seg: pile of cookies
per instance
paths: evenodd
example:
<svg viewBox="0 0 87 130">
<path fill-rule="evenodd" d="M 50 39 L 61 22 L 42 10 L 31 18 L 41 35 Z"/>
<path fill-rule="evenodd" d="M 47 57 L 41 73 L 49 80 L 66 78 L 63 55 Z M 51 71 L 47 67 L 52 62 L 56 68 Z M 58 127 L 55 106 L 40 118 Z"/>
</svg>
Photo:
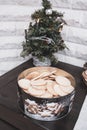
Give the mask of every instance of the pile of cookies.
<svg viewBox="0 0 87 130">
<path fill-rule="evenodd" d="M 19 88 L 20 86 L 23 90 L 25 92 L 36 97 L 45 98 L 54 98 L 56 97 L 68 95 L 70 93 L 74 90 L 74 88 L 71 84 L 71 81 L 67 78 L 64 76 L 60 75 L 56 75 L 56 70 L 55 70 L 51 72 L 44 71 L 44 73 L 42 70 L 42 73 L 39 73 L 38 69 L 37 71 L 29 72 L 31 73 L 27 74 L 28 75 L 24 77 L 26 78 L 19 79 L 18 82 Z"/>
<path fill-rule="evenodd" d="M 86 69 L 83 73 L 83 78 L 84 76 L 85 81 L 87 81 L 87 71 Z"/>
<path fill-rule="evenodd" d="M 86 70 L 84 71 L 83 71 L 82 75 L 84 79 L 85 84 L 87 85 L 87 70 Z"/>
</svg>

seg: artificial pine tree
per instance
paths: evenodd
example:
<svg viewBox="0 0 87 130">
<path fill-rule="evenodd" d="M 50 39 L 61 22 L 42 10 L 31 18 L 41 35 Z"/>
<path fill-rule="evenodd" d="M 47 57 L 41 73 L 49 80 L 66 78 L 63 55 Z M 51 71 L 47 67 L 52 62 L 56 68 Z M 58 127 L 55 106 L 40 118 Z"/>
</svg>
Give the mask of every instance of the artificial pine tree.
<svg viewBox="0 0 87 130">
<path fill-rule="evenodd" d="M 31 16 L 32 20 L 34 20 L 34 22 L 30 22 L 29 27 L 26 31 L 25 29 L 25 37 L 26 41 L 24 42 L 23 43 L 23 50 L 21 54 L 21 56 L 23 56 L 24 57 L 30 55 L 28 54 L 32 54 L 32 56 L 36 56 L 39 59 L 43 61 L 44 61 L 44 57 L 48 57 L 51 61 L 51 62 L 55 61 L 54 53 L 60 51 L 58 50 L 62 50 L 67 47 L 66 46 L 64 43 L 64 41 L 61 36 L 61 31 L 65 22 L 63 19 L 63 14 L 56 11 L 52 10 L 52 7 L 50 1 L 46 0 L 42 0 L 42 4 L 43 8 L 34 12 Z"/>
</svg>

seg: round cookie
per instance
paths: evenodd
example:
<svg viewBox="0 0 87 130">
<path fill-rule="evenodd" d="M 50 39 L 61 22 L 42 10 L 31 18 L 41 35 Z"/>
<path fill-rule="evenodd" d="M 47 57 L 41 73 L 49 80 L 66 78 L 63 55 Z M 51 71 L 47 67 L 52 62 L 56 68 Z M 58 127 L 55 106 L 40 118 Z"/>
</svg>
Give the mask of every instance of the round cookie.
<svg viewBox="0 0 87 130">
<path fill-rule="evenodd" d="M 30 94 L 34 96 L 40 96 L 44 94 L 45 92 L 45 90 L 40 90 L 36 89 L 31 86 L 28 88 L 29 95 Z"/>
<path fill-rule="evenodd" d="M 71 84 L 70 80 L 67 78 L 63 76 L 56 76 L 55 78 L 56 82 L 60 85 L 66 86 L 70 86 Z"/>
<path fill-rule="evenodd" d="M 46 84 L 46 81 L 43 79 L 37 79 L 39 80 L 34 80 L 33 82 L 33 80 L 30 82 L 32 86 L 36 85 L 34 86 L 40 86 L 41 84 L 41 86 Z"/>
<path fill-rule="evenodd" d="M 18 81 L 18 85 L 23 89 L 28 89 L 28 88 L 30 85 L 30 80 L 23 78 L 25 79 L 21 79 Z"/>
<path fill-rule="evenodd" d="M 53 87 L 55 92 L 59 95 L 62 96 L 64 96 L 68 94 L 62 90 L 59 85 L 54 85 L 54 87 Z"/>
<path fill-rule="evenodd" d="M 39 72 L 38 71 L 34 71 L 34 72 L 29 73 L 25 78 L 30 80 L 37 77 L 38 75 L 39 77 Z"/>
<path fill-rule="evenodd" d="M 55 82 L 51 80 L 47 80 L 47 85 L 46 85 L 48 92 L 55 96 L 59 95 L 54 91 L 54 89 L 53 88 L 55 84 Z"/>
<path fill-rule="evenodd" d="M 46 72 L 46 71 L 42 73 L 36 77 L 32 79 L 32 81 L 43 78 L 47 76 L 48 76 L 49 72 Z"/>
<path fill-rule="evenodd" d="M 47 88 L 46 85 L 33 85 L 32 87 L 39 90 L 45 90 Z"/>
<path fill-rule="evenodd" d="M 62 86 L 60 85 L 61 90 L 62 90 L 66 93 L 68 94 L 72 92 L 74 89 L 74 87 L 70 85 L 71 86 Z"/>
<path fill-rule="evenodd" d="M 45 93 L 39 97 L 46 98 L 52 98 L 54 96 L 52 94 L 47 91 L 45 91 Z"/>
</svg>

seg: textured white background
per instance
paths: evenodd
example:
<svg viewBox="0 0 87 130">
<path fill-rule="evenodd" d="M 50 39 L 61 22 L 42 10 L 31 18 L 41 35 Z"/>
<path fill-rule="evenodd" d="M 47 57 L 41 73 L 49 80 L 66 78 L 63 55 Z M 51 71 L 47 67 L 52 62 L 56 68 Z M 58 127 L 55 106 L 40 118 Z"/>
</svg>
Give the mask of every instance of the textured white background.
<svg viewBox="0 0 87 130">
<path fill-rule="evenodd" d="M 20 57 L 20 53 L 22 49 L 22 42 L 24 39 L 24 29 L 28 28 L 29 23 L 31 20 L 31 14 L 36 10 L 41 8 L 41 0 L 0 0 L 0 75 L 1 75 L 27 60 Z M 64 39 L 66 44 L 69 48 L 69 50 L 65 50 L 62 52 L 60 52 L 57 54 L 56 55 L 60 61 L 67 62 L 67 63 L 82 67 L 83 65 L 87 60 L 87 0 L 50 0 L 53 6 L 53 9 L 58 11 L 64 13 L 64 18 L 67 22 L 68 26 L 64 26 L 64 28 L 62 32 L 63 39 Z"/>
</svg>

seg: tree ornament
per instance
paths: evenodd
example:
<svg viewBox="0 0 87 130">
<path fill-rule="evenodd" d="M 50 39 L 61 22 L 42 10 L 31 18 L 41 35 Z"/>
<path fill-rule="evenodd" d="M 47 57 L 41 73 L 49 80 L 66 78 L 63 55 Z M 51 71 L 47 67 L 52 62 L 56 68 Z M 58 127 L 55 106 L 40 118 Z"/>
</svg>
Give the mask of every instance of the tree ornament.
<svg viewBox="0 0 87 130">
<path fill-rule="evenodd" d="M 37 22 L 38 24 L 40 20 L 40 19 L 38 17 Z"/>
<path fill-rule="evenodd" d="M 52 9 L 46 9 L 46 15 L 52 15 Z"/>
<path fill-rule="evenodd" d="M 60 29 L 57 31 L 61 32 L 63 27 L 64 23 L 61 23 L 58 28 Z"/>
</svg>

